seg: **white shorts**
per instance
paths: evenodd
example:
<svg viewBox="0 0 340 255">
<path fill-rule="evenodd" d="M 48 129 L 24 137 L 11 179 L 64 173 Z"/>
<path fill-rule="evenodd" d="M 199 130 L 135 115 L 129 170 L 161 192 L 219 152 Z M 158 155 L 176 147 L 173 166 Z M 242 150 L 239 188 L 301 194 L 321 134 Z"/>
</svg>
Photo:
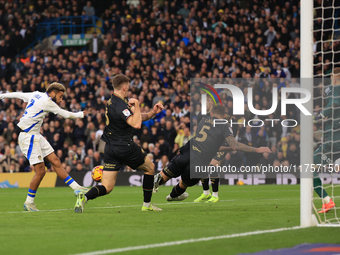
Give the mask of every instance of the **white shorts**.
<svg viewBox="0 0 340 255">
<path fill-rule="evenodd" d="M 22 152 L 29 161 L 31 166 L 42 162 L 44 162 L 45 157 L 54 152 L 54 150 L 47 140 L 40 134 L 34 134 L 36 135 L 25 133 L 27 132 L 20 132 L 18 139 L 18 141 L 20 148 Z"/>
</svg>

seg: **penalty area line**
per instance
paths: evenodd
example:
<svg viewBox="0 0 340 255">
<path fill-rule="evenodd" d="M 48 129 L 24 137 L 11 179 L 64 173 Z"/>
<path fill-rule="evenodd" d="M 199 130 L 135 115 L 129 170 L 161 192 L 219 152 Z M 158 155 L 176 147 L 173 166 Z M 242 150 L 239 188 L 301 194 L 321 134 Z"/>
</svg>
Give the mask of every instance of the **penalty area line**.
<svg viewBox="0 0 340 255">
<path fill-rule="evenodd" d="M 293 199 L 291 198 L 289 199 L 241 199 L 219 200 L 219 202 L 223 202 L 244 201 L 276 201 L 291 200 L 289 201 L 295 200 L 299 200 L 300 198 Z M 106 206 L 90 207 L 86 207 L 86 210 L 107 209 L 122 208 L 139 207 L 142 205 L 138 204 L 140 205 L 124 205 L 118 206 L 120 205 L 114 206 Z M 187 202 L 169 202 L 165 203 L 158 203 L 154 205 L 161 206 L 187 204 L 187 205 L 194 204 L 201 204 L 203 203 Z M 74 210 L 74 208 L 61 208 L 59 209 L 39 210 L 39 212 L 55 212 L 62 211 Z M 0 214 L 4 214 L 11 213 L 9 214 L 18 213 L 32 213 L 32 212 L 25 211 L 19 210 L 21 211 L 13 211 L 5 212 L 7 211 L 1 212 L 0 213 Z M 34 212 L 34 213 L 38 213 L 38 212 Z"/>
<path fill-rule="evenodd" d="M 131 246 L 122 248 L 118 248 L 106 250 L 96 251 L 83 253 L 73 254 L 76 255 L 99 255 L 117 253 L 129 251 L 140 250 L 163 247 L 172 246 L 191 243 L 201 242 L 214 240 L 225 239 L 240 237 L 255 235 L 280 232 L 284 231 L 300 229 L 305 228 L 300 226 L 294 226 L 296 227 L 282 228 L 268 230 L 264 230 L 248 232 L 236 234 L 225 235 L 206 237 L 194 239 L 190 239 L 168 242 L 158 243 L 145 245 L 135 246 Z"/>
<path fill-rule="evenodd" d="M 114 206 L 107 206 L 91 207 L 87 207 L 86 210 L 105 209 L 125 208 L 137 207 L 141 207 L 141 204 L 137 205 L 124 205 L 118 206 L 120 205 Z M 176 202 L 172 203 L 168 202 L 169 203 L 158 203 L 153 205 L 162 206 L 172 205 L 191 204 L 199 204 L 201 203 L 189 202 Z M 74 210 L 74 208 L 70 208 L 66 209 L 67 208 L 63 208 L 59 209 L 41 210 L 38 211 L 33 213 L 45 212 L 54 212 L 63 211 Z M 12 211 L 10 212 L 0 212 L 0 214 L 11 213 L 31 213 L 33 212 L 27 211 Z M 233 199 L 231 200 L 220 200 L 220 202 L 228 202 L 237 201 Z"/>
</svg>

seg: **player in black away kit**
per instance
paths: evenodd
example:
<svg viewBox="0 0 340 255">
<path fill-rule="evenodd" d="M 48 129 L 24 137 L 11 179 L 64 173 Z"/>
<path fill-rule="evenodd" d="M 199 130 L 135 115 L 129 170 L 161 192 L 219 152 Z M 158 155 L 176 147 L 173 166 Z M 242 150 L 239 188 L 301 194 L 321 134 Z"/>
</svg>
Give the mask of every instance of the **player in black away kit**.
<svg viewBox="0 0 340 255">
<path fill-rule="evenodd" d="M 103 170 L 102 185 L 91 188 L 86 194 L 78 194 L 75 208 L 75 212 L 79 213 L 83 212 L 84 205 L 86 201 L 105 195 L 111 192 L 116 182 L 117 176 L 120 169 L 123 164 L 130 166 L 133 169 L 139 169 L 144 171 L 143 187 L 144 195 L 144 202 L 142 207 L 142 211 L 155 211 L 161 209 L 151 204 L 151 198 L 154 180 L 154 165 L 141 148 L 132 141 L 134 129 L 140 129 L 142 122 L 153 117 L 163 109 L 162 103 L 157 103 L 149 113 L 141 113 L 138 99 L 131 99 L 128 101 L 126 97 L 130 86 L 130 80 L 126 75 L 119 74 L 114 77 L 112 81 L 113 82 L 114 94 L 108 102 L 106 109 L 106 126 L 101 139 L 106 142 L 104 153 L 104 165 Z"/>
<path fill-rule="evenodd" d="M 196 178 L 190 178 L 190 169 L 196 166 L 207 166 L 216 153 L 220 150 L 225 140 L 232 151 L 233 150 L 248 152 L 262 153 L 266 152 L 271 153 L 271 150 L 267 147 L 256 148 L 242 144 L 236 141 L 232 133 L 232 129 L 230 128 L 229 124 L 217 125 L 214 126 L 214 119 L 222 119 L 226 117 L 225 108 L 222 106 L 214 106 L 211 112 L 211 116 L 202 120 L 199 124 L 197 130 L 197 135 L 190 140 L 187 144 L 180 148 L 180 153 L 174 157 L 164 169 L 160 173 L 155 176 L 154 192 L 157 192 L 159 185 L 162 185 L 170 179 L 176 177 L 181 176 L 180 182 L 175 186 L 170 194 L 165 198 L 169 201 L 179 201 L 185 199 L 188 195 L 185 191 L 187 187 L 196 185 L 200 179 Z M 190 160 L 192 160 L 193 164 L 190 164 Z"/>
<path fill-rule="evenodd" d="M 219 175 L 220 174 L 216 173 L 211 174 L 211 175 L 201 179 L 202 184 L 203 192 L 199 197 L 194 200 L 194 202 L 202 202 L 211 203 L 218 202 L 219 200 L 218 194 L 219 182 Z M 214 105 L 214 103 L 211 97 L 207 97 L 207 114 L 203 116 L 200 112 L 197 117 L 197 124 L 199 124 L 200 123 L 202 119 L 211 117 L 210 116 L 210 112 Z M 226 151 L 218 151 L 214 156 L 211 161 L 209 165 L 214 166 L 220 165 L 223 159 L 226 154 Z M 236 135 L 238 127 L 238 124 L 234 124 L 232 129 L 233 129 L 233 133 Z M 211 195 L 209 188 L 209 177 L 210 177 L 212 189 L 213 193 Z M 227 113 L 226 120 L 227 118 L 229 124 L 232 118 Z M 223 146 L 227 146 L 226 142 L 225 140 Z M 233 121 L 235 123 L 236 121 L 234 118 Z"/>
</svg>

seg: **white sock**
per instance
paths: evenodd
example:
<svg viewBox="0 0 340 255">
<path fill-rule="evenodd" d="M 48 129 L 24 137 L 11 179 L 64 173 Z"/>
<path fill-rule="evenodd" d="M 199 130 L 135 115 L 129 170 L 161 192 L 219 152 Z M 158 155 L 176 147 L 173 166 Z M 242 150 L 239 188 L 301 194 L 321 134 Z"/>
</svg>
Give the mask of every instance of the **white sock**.
<svg viewBox="0 0 340 255">
<path fill-rule="evenodd" d="M 36 198 L 28 196 L 27 197 L 25 202 L 30 203 L 34 203 L 34 199 Z"/>
<path fill-rule="evenodd" d="M 218 192 L 214 192 L 213 191 L 212 196 L 217 197 L 218 197 Z"/>
<path fill-rule="evenodd" d="M 330 197 L 328 196 L 322 199 L 324 205 L 325 204 L 326 204 L 330 202 Z"/>
<path fill-rule="evenodd" d="M 69 186 L 74 190 L 75 190 L 81 187 L 76 181 L 73 181 Z"/>
<path fill-rule="evenodd" d="M 205 195 L 209 195 L 210 194 L 210 190 L 203 190 L 203 194 Z"/>
<path fill-rule="evenodd" d="M 146 203 L 144 202 L 143 201 L 143 206 L 148 208 L 149 207 L 151 206 L 151 202 Z"/>
<path fill-rule="evenodd" d="M 70 176 L 68 176 L 63 180 L 65 184 L 69 185 L 73 190 L 79 189 L 81 186 Z"/>
</svg>

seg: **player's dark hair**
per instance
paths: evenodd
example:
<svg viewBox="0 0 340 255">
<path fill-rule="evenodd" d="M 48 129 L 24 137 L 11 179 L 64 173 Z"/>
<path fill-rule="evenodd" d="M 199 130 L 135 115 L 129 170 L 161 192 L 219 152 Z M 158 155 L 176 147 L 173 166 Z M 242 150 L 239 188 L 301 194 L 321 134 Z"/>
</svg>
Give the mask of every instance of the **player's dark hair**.
<svg viewBox="0 0 340 255">
<path fill-rule="evenodd" d="M 225 112 L 225 107 L 221 105 L 216 105 L 212 108 L 211 112 L 214 114 L 221 115 L 219 116 L 224 116 Z"/>
<path fill-rule="evenodd" d="M 66 92 L 66 88 L 60 83 L 54 82 L 52 83 L 47 87 L 46 92 L 49 94 L 54 91 L 56 94 L 60 92 L 60 91 L 65 92 Z"/>
<path fill-rule="evenodd" d="M 112 80 L 113 88 L 116 90 L 120 90 L 122 86 L 122 84 L 126 83 L 126 82 L 130 83 L 130 79 L 125 75 L 123 74 L 117 74 L 119 75 L 115 75 Z"/>
</svg>

